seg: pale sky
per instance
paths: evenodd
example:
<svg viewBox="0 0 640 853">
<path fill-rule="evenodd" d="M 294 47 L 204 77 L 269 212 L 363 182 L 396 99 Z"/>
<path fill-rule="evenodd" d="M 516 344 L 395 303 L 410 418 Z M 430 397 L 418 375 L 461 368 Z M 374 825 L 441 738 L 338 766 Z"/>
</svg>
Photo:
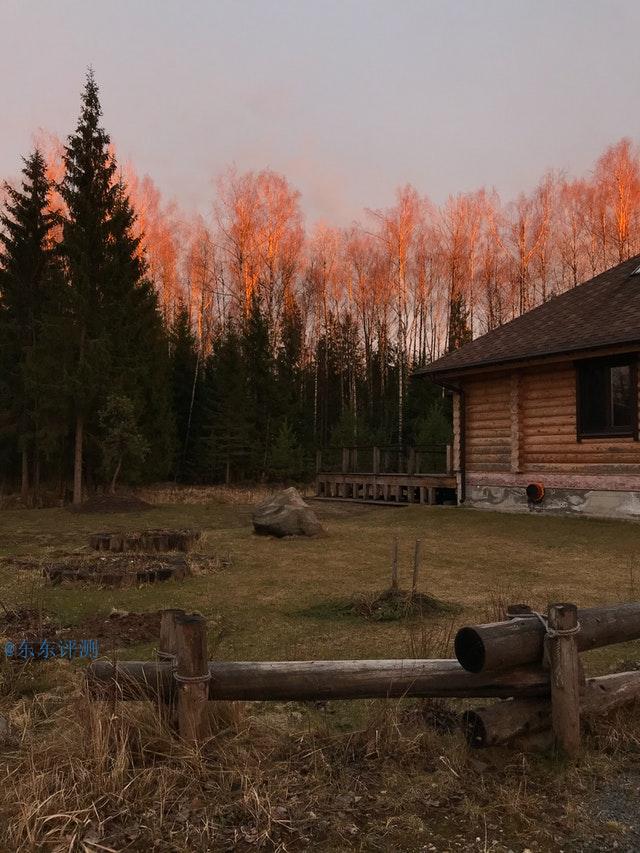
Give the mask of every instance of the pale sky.
<svg viewBox="0 0 640 853">
<path fill-rule="evenodd" d="M 362 216 L 362 209 L 392 205 L 396 187 L 408 182 L 438 203 L 458 192 L 493 185 L 505 199 L 531 188 L 548 167 L 579 175 L 589 169 L 604 147 L 625 135 L 640 141 L 640 2 L 633 0 L 333 0 L 0 0 L 0 177 L 15 176 L 39 126 L 64 137 L 75 127 L 86 66 L 93 65 L 101 91 L 105 123 L 122 159 L 130 159 L 140 174 L 149 173 L 165 195 L 189 210 L 209 211 L 213 192 L 212 179 L 233 162 L 241 170 L 269 167 L 284 174 L 300 192 L 309 224 L 320 218 L 340 226 Z"/>
</svg>

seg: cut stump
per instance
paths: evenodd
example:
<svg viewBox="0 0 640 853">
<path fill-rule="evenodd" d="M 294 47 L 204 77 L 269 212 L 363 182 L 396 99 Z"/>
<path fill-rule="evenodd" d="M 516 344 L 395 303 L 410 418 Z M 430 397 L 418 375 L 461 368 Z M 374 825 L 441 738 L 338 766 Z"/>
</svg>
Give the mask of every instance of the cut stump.
<svg viewBox="0 0 640 853">
<path fill-rule="evenodd" d="M 190 529 L 180 530 L 149 530 L 138 532 L 112 533 L 103 532 L 90 535 L 89 543 L 91 548 L 97 551 L 124 552 L 155 552 L 159 553 L 173 551 L 187 552 L 193 549 L 201 537 L 201 531 Z"/>
</svg>

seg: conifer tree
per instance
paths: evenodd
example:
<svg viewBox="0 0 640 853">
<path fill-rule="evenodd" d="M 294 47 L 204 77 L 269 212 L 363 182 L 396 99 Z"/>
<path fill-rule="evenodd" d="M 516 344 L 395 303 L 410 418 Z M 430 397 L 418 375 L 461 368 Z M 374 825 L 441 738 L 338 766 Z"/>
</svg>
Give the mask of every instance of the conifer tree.
<svg viewBox="0 0 640 853">
<path fill-rule="evenodd" d="M 48 208 L 50 184 L 46 176 L 46 163 L 37 148 L 24 162 L 23 177 L 19 190 L 5 184 L 8 199 L 5 212 L 0 215 L 0 357 L 0 411 L 4 412 L 4 432 L 13 434 L 21 454 L 22 499 L 28 497 L 30 468 L 37 486 L 40 467 L 39 439 L 43 426 L 43 381 L 58 369 L 48 358 L 45 330 L 48 314 L 52 309 L 59 291 L 52 236 L 54 218 Z"/>
<path fill-rule="evenodd" d="M 275 407 L 275 378 L 274 363 L 270 341 L 268 323 L 259 298 L 253 293 L 249 311 L 242 328 L 242 354 L 245 365 L 247 406 L 246 411 L 246 426 L 250 437 L 251 467 L 255 477 L 261 478 L 265 473 L 270 446 L 273 439 Z"/>
<path fill-rule="evenodd" d="M 59 188 L 68 211 L 63 224 L 62 252 L 68 278 L 72 323 L 69 331 L 74 353 L 71 399 L 74 418 L 74 478 L 73 501 L 75 505 L 82 502 L 84 442 L 86 421 L 97 407 L 99 392 L 107 372 L 109 348 L 109 331 L 104 323 L 103 309 L 110 280 L 110 223 L 118 190 L 115 182 L 116 164 L 109 150 L 110 137 L 100 125 L 101 109 L 96 81 L 90 69 L 82 96 L 82 107 L 75 134 L 69 137 L 64 154 L 65 176 Z"/>
<path fill-rule="evenodd" d="M 193 475 L 195 461 L 193 452 L 197 436 L 201 428 L 201 419 L 203 372 L 200 362 L 198 346 L 191 324 L 186 306 L 181 302 L 176 312 L 170 335 L 171 357 L 171 393 L 176 425 L 177 449 L 175 468 L 176 479 L 180 479 L 186 475 Z"/>
<path fill-rule="evenodd" d="M 146 276 L 146 264 L 140 248 L 140 238 L 134 235 L 135 216 L 123 184 L 116 180 L 117 165 L 109 147 L 110 138 L 100 124 L 102 113 L 93 72 L 89 70 L 82 98 L 82 108 L 76 131 L 68 140 L 64 156 L 66 173 L 60 189 L 68 211 L 63 224 L 62 251 L 69 287 L 70 338 L 73 350 L 70 394 L 74 420 L 74 503 L 81 503 L 85 449 L 85 433 L 98 440 L 100 429 L 96 414 L 106 396 L 116 394 L 130 400 L 143 437 L 154 440 L 149 459 L 150 472 L 161 474 L 171 456 L 172 422 L 168 390 L 168 360 L 166 336 L 158 308 L 156 294 Z"/>
<path fill-rule="evenodd" d="M 200 444 L 200 457 L 207 462 L 204 478 L 210 480 L 223 480 L 228 484 L 234 476 L 241 479 L 253 473 L 250 468 L 253 437 L 249 417 L 249 398 L 247 386 L 246 363 L 243 357 L 242 340 L 234 324 L 230 321 L 222 331 L 214 346 L 214 350 L 207 364 L 204 386 L 205 407 L 204 426 Z"/>
</svg>

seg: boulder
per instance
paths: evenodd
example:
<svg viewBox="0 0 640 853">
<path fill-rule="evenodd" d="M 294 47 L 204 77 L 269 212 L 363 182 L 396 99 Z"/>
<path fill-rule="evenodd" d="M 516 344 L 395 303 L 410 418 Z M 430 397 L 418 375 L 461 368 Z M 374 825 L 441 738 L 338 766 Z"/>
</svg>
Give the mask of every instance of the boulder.
<svg viewBox="0 0 640 853">
<path fill-rule="evenodd" d="M 280 537 L 295 535 L 313 536 L 321 533 L 323 529 L 316 515 L 295 488 L 291 487 L 273 495 L 255 507 L 252 517 L 255 533 Z"/>
</svg>

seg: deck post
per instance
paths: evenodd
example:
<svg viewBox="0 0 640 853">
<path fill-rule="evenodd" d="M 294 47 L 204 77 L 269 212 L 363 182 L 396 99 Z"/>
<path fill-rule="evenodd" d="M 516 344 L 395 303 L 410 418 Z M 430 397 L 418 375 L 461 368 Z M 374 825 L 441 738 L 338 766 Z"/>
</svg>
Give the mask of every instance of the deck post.
<svg viewBox="0 0 640 853">
<path fill-rule="evenodd" d="M 453 472 L 453 448 L 451 444 L 446 444 L 446 473 L 449 477 Z"/>
</svg>

